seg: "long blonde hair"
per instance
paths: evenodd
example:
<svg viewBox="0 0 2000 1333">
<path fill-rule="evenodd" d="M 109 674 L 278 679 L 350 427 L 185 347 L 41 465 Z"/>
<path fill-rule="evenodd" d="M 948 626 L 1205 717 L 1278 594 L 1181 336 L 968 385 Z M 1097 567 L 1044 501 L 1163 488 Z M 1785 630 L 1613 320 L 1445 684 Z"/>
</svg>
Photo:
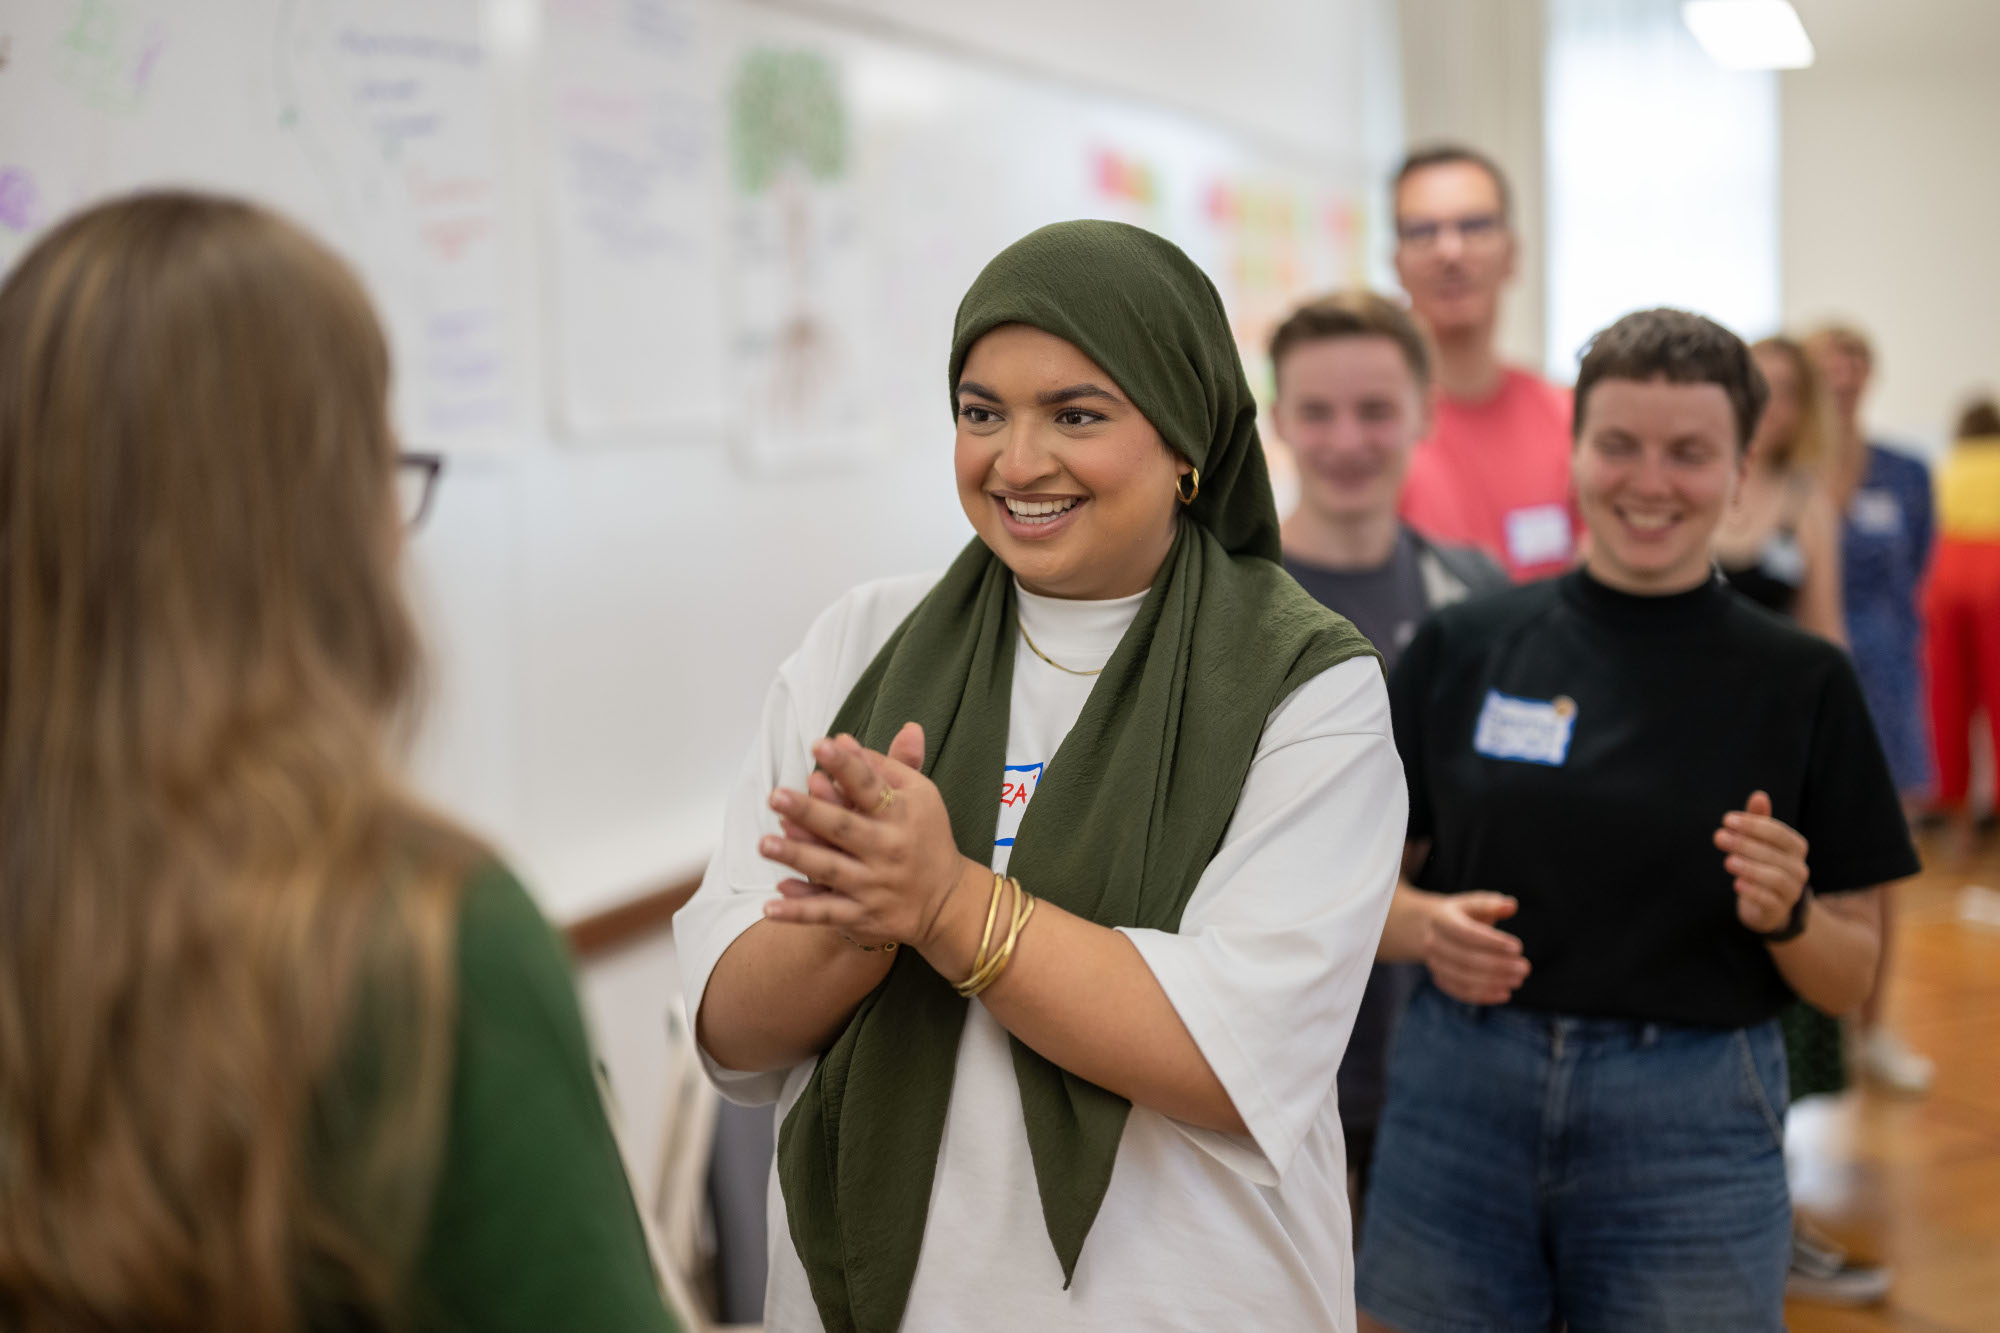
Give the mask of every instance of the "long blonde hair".
<svg viewBox="0 0 2000 1333">
<path fill-rule="evenodd" d="M 1817 473 L 1831 463 L 1834 444 L 1832 410 L 1823 377 L 1802 344 L 1789 337 L 1775 334 L 1752 344 L 1752 352 L 1771 351 L 1783 356 L 1792 365 L 1799 402 L 1797 421 L 1790 439 L 1780 444 L 1772 461 L 1777 468 Z"/>
<path fill-rule="evenodd" d="M 391 1321 L 429 1199 L 450 1080 L 456 887 L 479 849 L 402 794 L 384 748 L 419 679 L 419 646 L 401 596 L 386 344 L 362 289 L 343 263 L 295 227 L 250 204 L 189 193 L 156 193 L 99 205 L 58 226 L 25 256 L 0 293 L 0 864 L 0 1322 L 12 1331 L 134 1326 L 157 1330 L 297 1330 L 324 1307 Z"/>
</svg>

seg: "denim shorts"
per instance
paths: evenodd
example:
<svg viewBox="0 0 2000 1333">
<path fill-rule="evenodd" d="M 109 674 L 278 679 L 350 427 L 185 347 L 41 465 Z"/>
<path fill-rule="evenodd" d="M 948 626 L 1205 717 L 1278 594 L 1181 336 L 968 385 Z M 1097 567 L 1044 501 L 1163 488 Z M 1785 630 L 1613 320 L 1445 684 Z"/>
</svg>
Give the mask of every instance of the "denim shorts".
<svg viewBox="0 0 2000 1333">
<path fill-rule="evenodd" d="M 1780 1331 L 1790 1236 L 1790 1208 L 1782 1148 L 1787 1081 L 1783 1043 L 1775 1020 L 1742 1030 L 1561 1017 L 1460 1004 L 1425 982 L 1400 1027 L 1366 1206 L 1357 1277 L 1357 1304 L 1377 1319 L 1407 1333 L 1628 1333 Z"/>
</svg>

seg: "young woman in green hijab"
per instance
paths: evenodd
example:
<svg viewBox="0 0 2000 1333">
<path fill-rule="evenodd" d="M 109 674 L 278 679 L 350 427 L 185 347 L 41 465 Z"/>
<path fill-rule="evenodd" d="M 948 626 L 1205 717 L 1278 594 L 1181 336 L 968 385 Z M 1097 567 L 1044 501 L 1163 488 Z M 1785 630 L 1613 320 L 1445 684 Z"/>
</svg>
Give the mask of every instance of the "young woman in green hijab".
<svg viewBox="0 0 2000 1333">
<path fill-rule="evenodd" d="M 1179 249 L 1135 227 L 1076 221 L 1035 231 L 990 263 L 960 305 L 950 361 L 958 493 L 978 536 L 942 576 L 860 587 L 825 613 L 781 671 L 704 886 L 677 920 L 677 941 L 704 1059 L 726 1095 L 781 1105 L 767 1326 L 775 1330 L 1214 1328 L 1350 1329 L 1353 1321 L 1351 1251 L 1334 1079 L 1396 875 L 1406 806 L 1377 656 L 1349 624 L 1314 603 L 1280 570 L 1276 517 L 1247 387 L 1216 290 Z"/>
</svg>

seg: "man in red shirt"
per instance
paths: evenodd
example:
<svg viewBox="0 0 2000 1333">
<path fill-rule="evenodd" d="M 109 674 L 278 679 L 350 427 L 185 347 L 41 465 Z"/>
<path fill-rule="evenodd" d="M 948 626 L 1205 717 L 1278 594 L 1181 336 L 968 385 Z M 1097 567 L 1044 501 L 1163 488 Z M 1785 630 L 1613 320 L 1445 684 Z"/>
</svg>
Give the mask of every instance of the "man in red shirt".
<svg viewBox="0 0 2000 1333">
<path fill-rule="evenodd" d="M 1501 290 L 1514 274 L 1516 250 L 1506 181 L 1492 160 L 1468 148 L 1447 145 L 1415 152 L 1401 165 L 1393 184 L 1397 245 L 1393 261 L 1414 313 L 1429 331 L 1438 356 L 1433 429 L 1412 457 L 1400 509 L 1406 522 L 1436 541 L 1480 547 L 1502 563 L 1517 582 L 1555 574 L 1573 564 L 1578 527 L 1570 494 L 1570 393 L 1523 369 L 1502 364 L 1494 345 Z"/>
</svg>

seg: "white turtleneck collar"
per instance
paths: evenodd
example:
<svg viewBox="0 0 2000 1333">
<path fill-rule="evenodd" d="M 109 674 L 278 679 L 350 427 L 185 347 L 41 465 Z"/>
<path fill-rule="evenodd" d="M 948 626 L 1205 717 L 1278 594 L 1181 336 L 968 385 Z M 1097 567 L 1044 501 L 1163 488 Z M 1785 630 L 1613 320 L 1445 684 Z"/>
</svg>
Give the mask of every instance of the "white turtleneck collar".
<svg viewBox="0 0 2000 1333">
<path fill-rule="evenodd" d="M 1015 580 L 1019 622 L 1036 647 L 1061 666 L 1081 673 L 1102 668 L 1109 660 L 1147 595 L 1145 591 L 1126 597 L 1104 600 L 1076 600 L 1050 597 L 1030 592 Z"/>
</svg>

